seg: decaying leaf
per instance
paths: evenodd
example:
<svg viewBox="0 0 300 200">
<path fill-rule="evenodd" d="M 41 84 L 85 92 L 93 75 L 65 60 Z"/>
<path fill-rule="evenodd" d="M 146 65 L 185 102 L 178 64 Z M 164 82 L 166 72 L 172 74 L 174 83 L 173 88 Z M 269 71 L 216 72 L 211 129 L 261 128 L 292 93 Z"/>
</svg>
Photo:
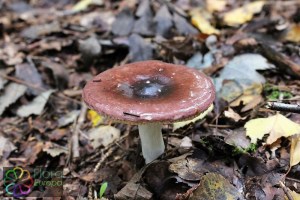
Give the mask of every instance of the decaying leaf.
<svg viewBox="0 0 300 200">
<path fill-rule="evenodd" d="M 243 119 L 238 113 L 234 112 L 234 111 L 233 109 L 229 107 L 227 111 L 224 111 L 225 118 L 226 117 L 232 119 L 236 122 L 241 121 L 239 120 L 244 119 L 247 117 L 243 117 Z"/>
<path fill-rule="evenodd" d="M 265 3 L 265 1 L 256 1 L 249 3 L 239 8 L 234 9 L 224 14 L 224 21 L 226 25 L 233 26 L 240 25 L 246 22 L 251 20 L 254 14 L 259 13 L 262 9 Z"/>
<path fill-rule="evenodd" d="M 0 90 L 3 88 L 7 81 L 7 80 L 3 78 L 0 76 Z M 5 74 L 5 70 L 0 70 L 0 74 Z"/>
<path fill-rule="evenodd" d="M 296 135 L 291 137 L 291 141 L 290 158 L 290 167 L 291 167 L 298 164 L 300 161 L 300 135 Z"/>
<path fill-rule="evenodd" d="M 6 86 L 4 92 L 0 97 L 0 115 L 2 115 L 2 114 L 7 107 L 13 103 L 22 96 L 26 92 L 27 88 L 26 86 L 20 84 L 14 83 L 10 83 L 10 84 Z"/>
<path fill-rule="evenodd" d="M 104 119 L 103 116 L 99 115 L 96 111 L 92 110 L 88 110 L 87 114 L 87 118 L 92 122 L 92 126 L 95 127 L 101 123 L 102 123 Z"/>
<path fill-rule="evenodd" d="M 17 115 L 21 117 L 27 117 L 33 114 L 38 115 L 40 115 L 42 112 L 50 96 L 55 90 L 49 90 L 47 91 L 40 94 L 40 95 L 33 99 L 33 101 L 26 105 L 21 106 L 17 111 Z"/>
<path fill-rule="evenodd" d="M 39 88 L 43 88 L 44 86 L 44 82 L 43 84 L 42 78 L 35 65 L 27 63 L 23 63 L 15 66 L 16 70 L 15 74 L 17 78 L 18 78 L 36 87 L 38 88 L 29 88 L 28 88 L 27 92 L 31 93 L 29 94 L 37 95 L 41 93 L 40 90 L 36 89 Z"/>
<path fill-rule="evenodd" d="M 61 25 L 57 22 L 59 21 L 55 21 L 53 22 L 48 24 L 36 25 L 31 26 L 25 29 L 21 32 L 22 37 L 30 39 L 35 39 L 41 36 L 61 31 Z"/>
<path fill-rule="evenodd" d="M 265 78 L 255 70 L 264 70 L 274 68 L 272 64 L 268 63 L 266 59 L 262 56 L 258 54 L 243 54 L 237 56 L 228 63 L 221 72 L 219 77 L 215 79 L 215 84 L 216 90 L 219 94 L 219 98 L 220 97 L 228 102 L 230 102 L 230 106 L 238 106 L 242 101 L 245 106 L 242 111 L 246 111 L 254 107 L 260 103 L 262 99 L 260 96 L 263 89 L 262 84 L 265 83 Z M 246 105 L 250 103 L 252 105 Z"/>
<path fill-rule="evenodd" d="M 214 173 L 207 173 L 207 174 L 201 177 L 200 184 L 190 190 L 193 190 L 188 199 L 191 200 L 214 200 L 219 199 L 236 200 L 240 200 L 244 199 L 244 198 L 238 190 L 238 189 L 233 186 L 230 182 L 221 175 Z"/>
<path fill-rule="evenodd" d="M 0 135 L 0 158 L 2 158 L 5 153 L 10 154 L 10 152 L 16 149 L 16 146 L 6 138 Z"/>
<path fill-rule="evenodd" d="M 103 1 L 101 0 L 80 0 L 78 3 L 73 6 L 72 11 L 77 12 L 82 11 L 86 9 L 87 9 L 88 6 L 92 4 L 102 5 L 103 3 Z"/>
<path fill-rule="evenodd" d="M 109 145 L 109 144 L 120 137 L 120 130 L 114 127 L 108 125 L 106 126 L 101 126 L 97 128 L 92 129 L 88 134 L 89 137 L 92 142 L 91 143 L 92 145 L 95 149 L 102 145 L 105 146 Z"/>
<path fill-rule="evenodd" d="M 210 13 L 204 10 L 195 9 L 190 12 L 191 17 L 191 21 L 194 26 L 195 26 L 202 32 L 209 35 L 212 34 L 220 34 L 220 31 L 212 26 L 210 22 L 209 23 L 209 18 L 211 18 Z"/>
<path fill-rule="evenodd" d="M 63 153 L 67 154 L 68 152 L 67 148 L 65 147 L 64 147 L 57 145 L 54 146 L 53 143 L 49 142 L 46 142 L 44 145 L 43 151 L 47 153 L 53 157 L 59 156 L 59 155 Z"/>
<path fill-rule="evenodd" d="M 286 40 L 294 42 L 300 42 L 300 24 L 292 24 L 289 29 L 287 34 L 285 38 Z"/>
<path fill-rule="evenodd" d="M 185 126 L 189 124 L 194 123 L 199 120 L 204 118 L 207 114 L 213 110 L 213 106 L 212 104 L 209 108 L 198 116 L 191 120 L 179 122 L 177 122 L 173 124 L 173 131 L 174 131 Z"/>
<path fill-rule="evenodd" d="M 80 113 L 80 110 L 74 110 L 70 112 L 69 112 L 64 116 L 60 117 L 58 120 L 58 127 L 62 127 L 71 124 L 69 123 L 73 123 L 76 120 Z"/>
<path fill-rule="evenodd" d="M 300 194 L 295 192 L 296 191 L 291 191 L 291 194 L 293 198 L 293 200 L 300 200 Z M 284 199 L 289 199 L 287 198 L 286 198 Z"/>
<path fill-rule="evenodd" d="M 209 12 L 220 11 L 224 10 L 226 6 L 227 3 L 226 0 L 206 0 L 206 7 Z"/>
<path fill-rule="evenodd" d="M 267 144 L 271 144 L 281 137 L 288 137 L 300 133 L 300 125 L 294 122 L 279 113 L 275 115 L 267 118 L 261 118 L 253 119 L 247 122 L 244 127 L 246 128 L 246 135 L 247 135 L 251 138 L 251 142 L 256 143 L 258 139 L 262 139 L 265 134 L 270 134 L 268 138 L 267 139 Z"/>
</svg>

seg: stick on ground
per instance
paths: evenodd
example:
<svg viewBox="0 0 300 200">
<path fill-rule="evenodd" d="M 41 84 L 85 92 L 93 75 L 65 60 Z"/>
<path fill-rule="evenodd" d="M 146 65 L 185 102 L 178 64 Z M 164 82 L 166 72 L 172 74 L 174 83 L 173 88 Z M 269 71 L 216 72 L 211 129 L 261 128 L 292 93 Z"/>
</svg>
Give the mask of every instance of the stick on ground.
<svg viewBox="0 0 300 200">
<path fill-rule="evenodd" d="M 300 105 L 296 104 L 288 104 L 276 102 L 267 102 L 266 107 L 267 108 L 272 110 L 288 112 L 295 113 L 300 113 Z"/>
</svg>

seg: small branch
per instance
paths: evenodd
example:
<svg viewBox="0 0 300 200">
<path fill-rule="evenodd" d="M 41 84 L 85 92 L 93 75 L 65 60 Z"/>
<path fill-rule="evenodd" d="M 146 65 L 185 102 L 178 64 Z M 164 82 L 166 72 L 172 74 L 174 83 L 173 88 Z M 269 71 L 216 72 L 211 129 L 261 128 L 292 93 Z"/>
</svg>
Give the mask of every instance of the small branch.
<svg viewBox="0 0 300 200">
<path fill-rule="evenodd" d="M 289 200 L 294 200 L 288 188 L 284 185 L 282 181 L 280 181 L 279 184 L 281 188 L 282 188 L 286 195 L 288 199 Z"/>
<path fill-rule="evenodd" d="M 288 112 L 295 113 L 300 113 L 300 105 L 294 104 L 288 104 L 276 102 L 267 102 L 266 107 L 267 108 L 272 110 Z"/>
<path fill-rule="evenodd" d="M 87 108 L 86 104 L 82 102 L 82 105 L 80 114 L 77 121 L 75 121 L 74 131 L 72 135 L 72 154 L 73 160 L 75 160 L 80 157 L 79 150 L 79 138 L 80 128 L 82 125 L 84 123 L 87 110 Z"/>
</svg>

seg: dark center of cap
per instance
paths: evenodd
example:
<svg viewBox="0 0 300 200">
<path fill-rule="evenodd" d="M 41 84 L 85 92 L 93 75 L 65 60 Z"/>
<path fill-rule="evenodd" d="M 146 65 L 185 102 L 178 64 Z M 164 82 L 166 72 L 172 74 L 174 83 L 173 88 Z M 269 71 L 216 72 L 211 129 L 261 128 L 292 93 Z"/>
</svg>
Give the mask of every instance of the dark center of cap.
<svg viewBox="0 0 300 200">
<path fill-rule="evenodd" d="M 126 83 L 118 85 L 118 91 L 122 91 L 123 95 L 128 97 L 130 98 L 149 99 L 158 98 L 166 96 L 172 92 L 172 81 L 168 78 L 164 76 L 155 76 L 157 77 L 145 78 L 147 79 L 138 80 L 131 84 Z"/>
</svg>

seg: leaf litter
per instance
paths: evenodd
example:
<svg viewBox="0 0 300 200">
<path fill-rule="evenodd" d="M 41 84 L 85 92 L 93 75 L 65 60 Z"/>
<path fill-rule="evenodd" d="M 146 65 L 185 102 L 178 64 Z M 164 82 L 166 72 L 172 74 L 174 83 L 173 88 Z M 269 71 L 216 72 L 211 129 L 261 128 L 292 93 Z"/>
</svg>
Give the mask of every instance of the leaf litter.
<svg viewBox="0 0 300 200">
<path fill-rule="evenodd" d="M 63 168 L 65 174 L 63 198 L 70 199 L 100 198 L 99 193 L 104 182 L 108 183 L 104 197 L 108 199 L 187 199 L 192 195 L 213 194 L 235 198 L 280 199 L 299 196 L 299 144 L 298 131 L 299 121 L 295 115 L 288 112 L 277 113 L 264 107 L 271 94 L 263 88 L 266 83 L 277 87 L 276 100 L 295 105 L 299 104 L 300 84 L 297 78 L 300 74 L 299 41 L 297 35 L 299 20 L 299 4 L 295 1 L 278 1 L 274 2 L 258 1 L 245 2 L 240 0 L 226 1 L 207 0 L 202 2 L 133 0 L 129 1 L 78 1 L 68 0 L 58 1 L 38 1 L 7 1 L 0 6 L 3 14 L 0 18 L 0 115 L 0 152 L 2 165 L 34 167 L 43 163 L 50 169 Z M 81 100 L 81 91 L 86 82 L 99 73 L 116 66 L 130 62 L 155 59 L 178 64 L 187 65 L 210 75 L 216 86 L 217 96 L 213 110 L 204 117 L 176 127 L 168 126 L 163 127 L 167 150 L 158 160 L 146 166 L 140 154 L 137 126 L 128 126 L 85 110 Z M 218 192 L 205 185 L 220 186 Z M 253 120 L 263 120 L 253 124 Z M 35 188 L 35 193 L 43 194 Z M 283 96 L 287 90 L 289 95 Z"/>
</svg>

